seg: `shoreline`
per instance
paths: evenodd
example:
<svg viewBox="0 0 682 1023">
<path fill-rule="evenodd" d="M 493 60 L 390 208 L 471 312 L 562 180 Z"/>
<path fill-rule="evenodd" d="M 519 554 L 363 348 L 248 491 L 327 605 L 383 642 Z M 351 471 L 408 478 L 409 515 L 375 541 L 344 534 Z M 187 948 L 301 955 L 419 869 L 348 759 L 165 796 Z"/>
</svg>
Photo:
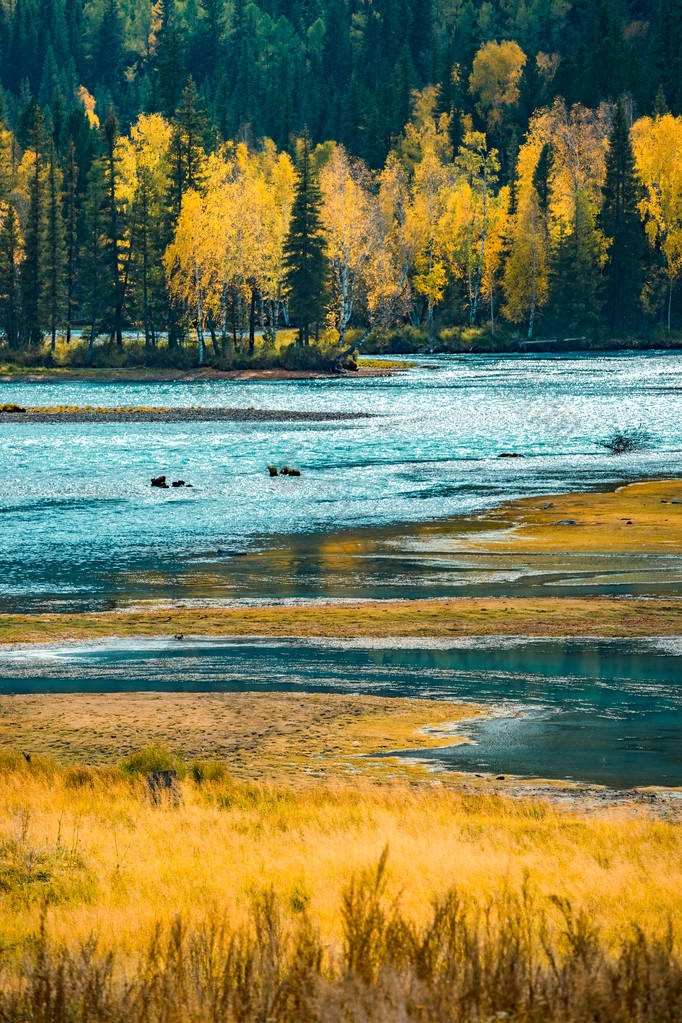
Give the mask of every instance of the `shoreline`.
<svg viewBox="0 0 682 1023">
<path fill-rule="evenodd" d="M 467 771 L 447 772 L 404 755 L 407 750 L 451 745 L 462 740 L 459 725 L 488 711 L 474 703 L 295 692 L 185 693 L 159 692 L 8 695 L 0 701 L 0 751 L 22 751 L 66 762 L 110 763 L 147 743 L 164 742 L 187 757 L 221 757 L 235 777 L 299 787 L 364 782 L 390 787 L 406 783 L 424 791 L 435 784 L 449 791 L 545 802 L 589 816 L 609 811 L 665 819 L 680 819 L 680 788 L 643 786 L 621 790 L 595 784 Z M 0 654 L 12 646 L 88 640 L 173 638 L 362 639 L 458 640 L 468 637 L 594 638 L 682 636 L 682 597 L 599 596 L 583 597 L 469 597 L 198 607 L 133 608 L 97 613 L 0 615 Z M 569 551 L 679 551 L 682 546 L 682 479 L 629 484 L 615 490 L 519 499 L 472 519 L 440 524 L 431 532 L 453 549 L 561 553 Z M 562 525 L 570 510 L 573 525 Z"/>
<path fill-rule="evenodd" d="M 385 365 L 376 365 L 380 360 L 367 356 L 372 365 L 364 366 L 360 363 L 356 370 L 291 370 L 279 368 L 219 370 L 210 367 L 185 370 L 156 368 L 79 368 L 61 367 L 23 369 L 16 372 L 0 371 L 0 383 L 82 382 L 121 383 L 189 383 L 223 381 L 244 381 L 248 382 L 293 381 L 325 379 L 349 379 L 390 376 L 407 368 L 403 363 L 391 359 L 381 360 Z"/>
<path fill-rule="evenodd" d="M 141 407 L 80 407 L 74 406 L 28 407 L 15 411 L 3 410 L 0 405 L 0 424 L 14 423 L 23 424 L 47 423 L 52 424 L 73 423 L 108 422 L 128 423 L 141 422 L 180 423 L 185 422 L 317 422 L 352 421 L 376 418 L 372 413 L 350 412 L 296 411 L 248 408 L 216 408 L 194 407 L 183 408 Z"/>
<path fill-rule="evenodd" d="M 239 604 L 205 607 L 162 604 L 148 609 L 136 607 L 97 612 L 0 613 L 0 644 L 51 642 L 61 640 L 189 635 L 224 637 L 229 636 L 354 638 L 499 636 L 623 638 L 682 634 L 682 597 L 621 595 L 561 596 L 518 596 L 511 586 L 509 596 L 323 601 L 296 603 Z M 441 549 L 457 556 L 519 555 L 523 560 L 538 555 L 548 558 L 629 556 L 640 560 L 648 555 L 677 557 L 682 549 L 682 480 L 658 480 L 628 484 L 612 490 L 522 498 L 476 516 L 419 526 L 418 538 L 428 556 Z M 415 536 L 406 526 L 404 536 Z"/>
<path fill-rule="evenodd" d="M 225 692 L 156 692 L 11 694 L 0 700 L 0 760 L 30 756 L 29 764 L 104 770 L 114 768 L 123 758 L 158 747 L 183 763 L 222 763 L 236 782 L 282 786 L 291 792 L 332 791 L 343 785 L 368 785 L 385 791 L 406 784 L 415 792 L 436 789 L 453 795 L 504 799 L 516 803 L 541 802 L 560 812 L 590 817 L 609 811 L 640 818 L 678 820 L 682 818 L 682 788 L 669 785 L 643 785 L 623 789 L 578 780 L 445 769 L 432 759 L 410 757 L 410 752 L 441 749 L 470 741 L 459 733 L 462 725 L 490 714 L 489 708 L 462 701 L 333 693 Z"/>
</svg>

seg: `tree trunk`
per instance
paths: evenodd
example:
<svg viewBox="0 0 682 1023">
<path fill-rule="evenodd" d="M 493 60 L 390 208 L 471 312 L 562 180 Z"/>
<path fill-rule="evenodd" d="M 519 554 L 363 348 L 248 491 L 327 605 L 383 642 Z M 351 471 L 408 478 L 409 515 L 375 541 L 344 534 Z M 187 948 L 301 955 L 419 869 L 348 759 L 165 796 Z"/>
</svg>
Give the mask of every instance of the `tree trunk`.
<svg viewBox="0 0 682 1023">
<path fill-rule="evenodd" d="M 213 347 L 216 358 L 220 359 L 221 355 L 221 351 L 218 342 L 214 321 L 211 319 L 207 321 L 211 337 Z"/>
<path fill-rule="evenodd" d="M 198 267 L 195 262 L 195 281 L 196 303 L 196 326 L 198 342 L 198 365 L 202 367 L 204 360 L 203 314 L 202 303 L 198 277 Z"/>
<path fill-rule="evenodd" d="M 93 320 L 90 332 L 88 348 L 86 359 L 86 363 L 90 365 L 92 361 L 94 349 L 94 342 L 97 335 L 96 326 L 94 319 Z"/>
<path fill-rule="evenodd" d="M 251 292 L 249 316 L 249 351 L 250 355 L 253 355 L 255 344 L 255 321 L 256 299 L 256 288 L 253 284 L 251 287 Z"/>
</svg>

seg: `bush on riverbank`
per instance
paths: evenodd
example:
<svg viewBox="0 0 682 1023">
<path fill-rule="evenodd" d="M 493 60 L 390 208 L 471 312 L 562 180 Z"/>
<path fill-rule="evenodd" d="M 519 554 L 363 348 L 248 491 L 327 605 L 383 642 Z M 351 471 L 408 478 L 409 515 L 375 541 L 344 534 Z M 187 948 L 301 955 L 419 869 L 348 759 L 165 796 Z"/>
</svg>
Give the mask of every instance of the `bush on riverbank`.
<svg viewBox="0 0 682 1023">
<path fill-rule="evenodd" d="M 493 335 L 484 328 L 444 327 L 431 338 L 424 329 L 407 326 L 398 329 L 373 331 L 361 346 L 361 354 L 404 354 L 449 353 L 456 354 L 479 353 L 517 353 L 578 352 L 664 349 L 682 349 L 682 333 L 652 332 L 642 336 L 626 338 L 592 337 L 571 337 L 551 336 L 529 340 L 508 329 L 499 331 Z M 360 332 L 348 334 L 351 341 L 360 337 Z"/>
<path fill-rule="evenodd" d="M 29 370 L 90 369 L 169 369 L 188 370 L 196 368 L 199 362 L 198 346 L 195 340 L 188 341 L 181 347 L 169 348 L 165 342 L 154 348 L 147 348 L 141 340 L 127 340 L 122 348 L 108 342 L 96 345 L 89 361 L 87 341 L 74 341 L 68 346 L 60 340 L 53 353 L 48 344 L 16 352 L 0 346 L 0 372 L 9 373 Z M 323 338 L 319 344 L 301 346 L 294 339 L 295 331 L 282 331 L 277 345 L 273 346 L 258 339 L 253 353 L 236 349 L 229 343 L 224 350 L 216 350 L 210 342 L 205 347 L 203 363 L 205 367 L 224 371 L 278 369 L 333 372 L 348 361 L 341 358 L 341 349 L 329 338 Z"/>
</svg>

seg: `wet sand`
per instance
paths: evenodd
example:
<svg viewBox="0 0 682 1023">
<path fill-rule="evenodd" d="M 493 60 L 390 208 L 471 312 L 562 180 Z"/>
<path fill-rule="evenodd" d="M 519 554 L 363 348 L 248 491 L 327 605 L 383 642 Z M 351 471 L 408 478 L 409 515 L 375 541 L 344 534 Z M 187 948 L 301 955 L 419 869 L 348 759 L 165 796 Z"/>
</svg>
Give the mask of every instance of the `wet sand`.
<svg viewBox="0 0 682 1023">
<path fill-rule="evenodd" d="M 438 770 L 433 764 L 408 758 L 405 751 L 447 746 L 463 741 L 457 736 L 458 723 L 486 712 L 469 704 L 333 694 L 239 693 L 167 693 L 41 695 L 4 697 L 0 703 L 0 754 L 28 753 L 32 757 L 48 757 L 65 764 L 111 765 L 152 743 L 161 743 L 186 761 L 223 760 L 232 778 L 300 788 L 361 778 L 383 786 L 407 782 L 416 787 L 442 787 L 460 792 L 505 795 L 519 800 L 539 799 L 565 811 L 601 816 L 605 811 L 677 821 L 682 817 L 682 790 L 644 788 L 619 791 L 597 785 Z M 392 750 L 401 750 L 401 757 L 389 756 Z"/>
<path fill-rule="evenodd" d="M 233 775 L 247 778 L 320 776 L 371 770 L 387 774 L 387 761 L 361 766 L 357 759 L 371 753 L 385 753 L 394 749 L 428 748 L 456 742 L 456 722 L 480 714 L 471 704 L 335 694 L 237 693 L 170 693 L 53 694 L 3 697 L 0 703 L 0 749 L 52 756 L 60 762 L 115 763 L 126 755 L 153 742 L 161 742 L 188 760 L 214 757 L 225 761 Z M 389 771 L 397 769 L 392 761 Z"/>
</svg>

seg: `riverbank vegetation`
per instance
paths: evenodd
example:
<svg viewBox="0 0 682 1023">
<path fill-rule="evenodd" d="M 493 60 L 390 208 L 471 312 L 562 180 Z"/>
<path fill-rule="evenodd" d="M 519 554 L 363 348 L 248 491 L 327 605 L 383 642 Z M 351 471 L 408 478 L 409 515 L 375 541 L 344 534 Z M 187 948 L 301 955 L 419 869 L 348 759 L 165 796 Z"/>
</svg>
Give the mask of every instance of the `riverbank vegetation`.
<svg viewBox="0 0 682 1023">
<path fill-rule="evenodd" d="M 47 18 L 26 1 L 0 12 L 0 75 L 5 99 L 0 139 L 0 324 L 8 359 L 28 363 L 55 360 L 58 337 L 67 339 L 70 363 L 247 365 L 325 362 L 316 342 L 337 345 L 333 359 L 372 335 L 375 345 L 396 331 L 401 343 L 456 350 L 509 348 L 536 338 L 578 346 L 679 341 L 679 288 L 682 185 L 677 157 L 682 129 L 679 86 L 667 57 L 680 29 L 662 8 L 649 19 L 616 3 L 555 5 L 543 12 L 491 11 L 489 3 L 447 7 L 438 0 L 401 13 L 388 0 L 368 12 L 320 1 L 311 11 L 286 6 L 159 3 L 133 11 L 115 0 L 75 14 L 55 0 Z M 277 334 L 284 327 L 295 326 L 300 343 L 278 348 Z M 144 339 L 137 347 L 127 330 Z"/>
<path fill-rule="evenodd" d="M 665 1020 L 680 998 L 679 938 L 682 916 L 679 825 L 641 809 L 602 810 L 599 818 L 548 802 L 397 779 L 236 780 L 224 760 L 182 761 L 182 749 L 156 749 L 96 768 L 83 761 L 60 765 L 33 752 L 30 764 L 18 753 L 0 759 L 0 921 L 2 948 L 1 1018 L 98 1019 L 255 1019 L 265 1003 L 269 1020 L 390 1019 L 400 1004 L 411 1019 L 460 1019 L 504 1011 L 513 1019 L 569 1019 L 590 1007 L 590 1019 Z M 145 770 L 182 764 L 179 802 L 154 805 L 146 795 Z"/>
<path fill-rule="evenodd" d="M 355 638 L 376 637 L 453 637 L 498 635 L 548 637 L 574 636 L 617 637 L 679 635 L 681 606 L 678 598 L 620 597 L 534 598 L 513 597 L 507 598 L 461 598 L 425 600 L 341 602 L 332 604 L 266 605 L 257 608 L 239 607 L 196 609 L 164 606 L 159 609 L 82 613 L 0 614 L 0 643 L 46 643 L 85 639 L 124 638 L 185 635 Z"/>
</svg>

